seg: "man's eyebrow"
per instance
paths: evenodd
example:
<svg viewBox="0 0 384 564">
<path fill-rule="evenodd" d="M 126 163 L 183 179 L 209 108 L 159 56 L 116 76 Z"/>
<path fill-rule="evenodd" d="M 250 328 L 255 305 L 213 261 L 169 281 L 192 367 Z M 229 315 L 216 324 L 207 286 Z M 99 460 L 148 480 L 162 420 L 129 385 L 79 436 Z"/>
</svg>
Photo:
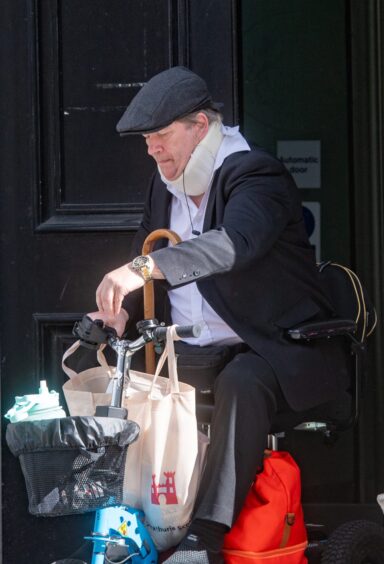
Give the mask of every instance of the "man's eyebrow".
<svg viewBox="0 0 384 564">
<path fill-rule="evenodd" d="M 143 137 L 146 138 L 150 136 L 150 135 L 154 135 L 156 134 L 160 135 L 164 135 L 170 132 L 172 130 L 169 128 L 164 128 L 164 129 L 153 132 L 147 133 L 142 134 Z"/>
</svg>

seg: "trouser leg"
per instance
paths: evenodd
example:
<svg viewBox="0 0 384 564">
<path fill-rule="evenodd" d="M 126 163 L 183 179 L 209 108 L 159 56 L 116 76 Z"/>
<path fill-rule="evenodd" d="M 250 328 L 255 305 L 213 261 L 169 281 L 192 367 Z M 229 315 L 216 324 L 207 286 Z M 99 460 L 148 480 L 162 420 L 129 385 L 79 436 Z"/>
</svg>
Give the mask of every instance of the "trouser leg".
<svg viewBox="0 0 384 564">
<path fill-rule="evenodd" d="M 253 352 L 247 352 L 236 356 L 217 377 L 215 384 L 215 406 L 211 428 L 211 442 L 208 452 L 206 465 L 198 493 L 194 518 L 214 521 L 231 527 L 240 511 L 256 473 L 262 466 L 263 454 L 272 420 L 279 405 L 283 400 L 281 390 L 274 374 L 267 362 Z"/>
</svg>

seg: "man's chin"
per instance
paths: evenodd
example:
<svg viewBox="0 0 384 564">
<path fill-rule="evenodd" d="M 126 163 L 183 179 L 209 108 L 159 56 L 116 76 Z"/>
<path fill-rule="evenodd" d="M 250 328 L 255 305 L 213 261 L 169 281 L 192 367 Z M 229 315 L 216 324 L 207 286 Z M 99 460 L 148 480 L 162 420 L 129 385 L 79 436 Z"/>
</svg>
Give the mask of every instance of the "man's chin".
<svg viewBox="0 0 384 564">
<path fill-rule="evenodd" d="M 176 175 L 174 171 L 171 171 L 165 167 L 158 166 L 163 176 L 168 182 L 172 182 L 174 180 L 178 177 L 177 174 Z"/>
</svg>

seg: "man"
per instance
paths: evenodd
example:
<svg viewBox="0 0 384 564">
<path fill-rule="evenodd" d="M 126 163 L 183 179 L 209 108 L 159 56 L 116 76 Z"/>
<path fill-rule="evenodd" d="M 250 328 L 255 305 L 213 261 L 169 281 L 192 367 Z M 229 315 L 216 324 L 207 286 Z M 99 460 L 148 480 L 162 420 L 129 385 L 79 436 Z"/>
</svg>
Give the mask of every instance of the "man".
<svg viewBox="0 0 384 564">
<path fill-rule="evenodd" d="M 215 407 L 211 432 L 211 444 L 192 523 L 187 536 L 167 563 L 194 563 L 223 562 L 220 553 L 224 535 L 236 518 L 262 459 L 268 433 L 275 413 L 288 405 L 293 411 L 301 411 L 333 399 L 349 384 L 342 350 L 330 342 L 294 343 L 286 335 L 286 329 L 308 320 L 319 320 L 332 316 L 332 308 L 320 287 L 312 251 L 307 239 L 298 192 L 293 181 L 281 163 L 260 149 L 252 150 L 236 128 L 225 127 L 204 81 L 184 67 L 174 67 L 155 76 L 139 91 L 118 123 L 117 129 L 122 135 L 139 134 L 144 136 L 148 153 L 155 159 L 158 169 L 150 184 L 144 215 L 133 245 L 135 255 L 139 254 L 143 240 L 154 229 L 169 227 L 182 236 L 183 242 L 175 247 L 162 246 L 145 257 L 138 257 L 106 275 L 97 289 L 96 298 L 98 308 L 112 324 L 125 319 L 122 302 L 132 317 L 140 292 L 136 292 L 150 279 L 162 280 L 168 292 L 172 322 L 181 324 L 202 323 L 202 333 L 196 344 L 200 346 L 229 345 L 239 351 L 215 379 Z"/>
</svg>

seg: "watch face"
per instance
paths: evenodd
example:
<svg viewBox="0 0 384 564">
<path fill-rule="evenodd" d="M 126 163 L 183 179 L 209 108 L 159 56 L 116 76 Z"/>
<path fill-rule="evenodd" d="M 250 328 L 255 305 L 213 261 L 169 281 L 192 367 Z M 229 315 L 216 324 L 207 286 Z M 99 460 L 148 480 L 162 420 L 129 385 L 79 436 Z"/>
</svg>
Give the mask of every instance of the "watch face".
<svg viewBox="0 0 384 564">
<path fill-rule="evenodd" d="M 135 268 L 139 269 L 143 267 L 148 265 L 149 261 L 148 257 L 144 256 L 138 256 L 133 260 L 132 264 L 134 267 Z"/>
<path fill-rule="evenodd" d="M 141 276 L 144 278 L 145 282 L 147 282 L 151 280 L 151 261 L 149 257 L 145 255 L 141 256 L 139 256 L 135 258 L 132 262 L 132 267 L 135 271 L 140 272 Z"/>
</svg>

